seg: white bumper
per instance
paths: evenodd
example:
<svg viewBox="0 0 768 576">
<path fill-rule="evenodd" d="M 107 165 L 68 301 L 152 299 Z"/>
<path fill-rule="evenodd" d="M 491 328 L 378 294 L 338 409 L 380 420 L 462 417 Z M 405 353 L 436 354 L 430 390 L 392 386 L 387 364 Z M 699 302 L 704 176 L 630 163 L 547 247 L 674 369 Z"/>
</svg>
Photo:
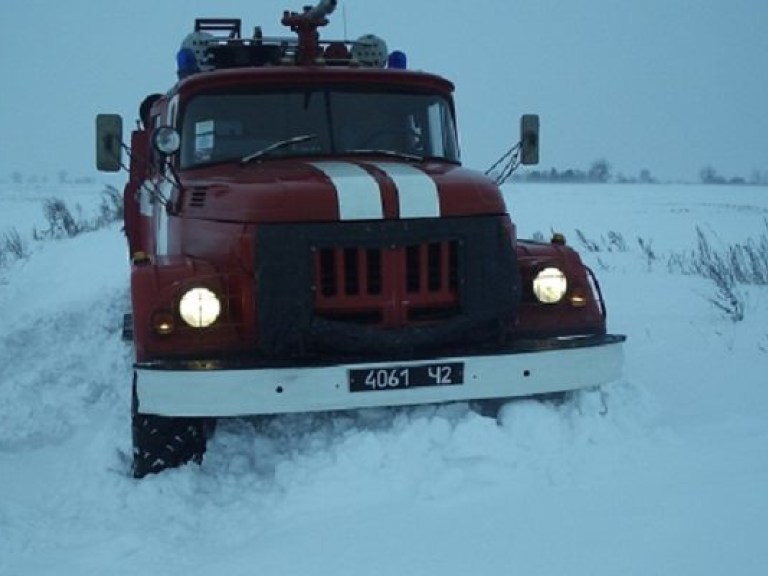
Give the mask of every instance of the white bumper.
<svg viewBox="0 0 768 576">
<path fill-rule="evenodd" d="M 363 364 L 342 364 L 318 367 L 231 369 L 173 369 L 136 365 L 136 385 L 140 413 L 175 416 L 221 417 L 353 409 L 369 407 L 410 405 L 535 395 L 598 386 L 618 379 L 621 375 L 623 360 L 623 337 L 609 337 L 597 345 L 556 347 L 551 349 L 480 356 L 433 358 L 407 362 L 374 362 Z M 348 370 L 372 368 L 379 370 L 441 363 L 463 363 L 463 383 L 459 385 L 440 385 L 351 392 Z"/>
</svg>

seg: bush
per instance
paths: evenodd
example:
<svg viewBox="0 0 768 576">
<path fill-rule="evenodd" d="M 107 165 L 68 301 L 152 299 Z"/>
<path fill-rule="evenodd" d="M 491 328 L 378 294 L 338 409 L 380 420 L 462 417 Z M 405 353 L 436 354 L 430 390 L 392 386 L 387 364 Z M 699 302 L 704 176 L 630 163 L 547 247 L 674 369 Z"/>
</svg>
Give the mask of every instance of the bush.
<svg viewBox="0 0 768 576">
<path fill-rule="evenodd" d="M 98 215 L 89 220 L 84 218 L 80 206 L 76 207 L 76 215 L 72 213 L 65 201 L 59 198 L 48 198 L 43 203 L 43 213 L 48 226 L 45 230 L 40 231 L 33 229 L 32 234 L 33 240 L 48 240 L 74 237 L 82 233 L 100 229 L 123 219 L 124 209 L 122 195 L 113 186 L 106 186 L 103 191 Z M 0 237 L 0 267 L 4 267 L 13 261 L 23 259 L 29 256 L 29 248 L 28 244 L 15 228 L 2 233 Z"/>
<path fill-rule="evenodd" d="M 713 277 L 714 274 L 727 272 L 733 279 L 734 283 L 757 285 L 768 285 L 768 219 L 764 220 L 766 231 L 757 239 L 749 239 L 743 243 L 738 243 L 727 246 L 718 251 L 713 248 L 704 232 L 697 226 L 697 252 L 693 260 L 694 271 L 707 277 Z"/>
<path fill-rule="evenodd" d="M 122 195 L 113 186 L 107 186 L 103 191 L 98 215 L 90 220 L 83 217 L 81 208 L 76 206 L 76 217 L 63 199 L 57 198 L 46 199 L 43 204 L 44 217 L 48 224 L 48 229 L 41 231 L 33 231 L 34 239 L 52 239 L 71 238 L 85 232 L 101 229 L 112 223 L 123 219 L 124 209 Z"/>
<path fill-rule="evenodd" d="M 58 239 L 67 237 L 71 238 L 76 236 L 80 233 L 85 230 L 86 226 L 84 222 L 76 220 L 65 201 L 58 198 L 47 198 L 43 204 L 43 211 L 45 219 L 48 224 L 48 229 L 40 232 L 39 237 L 42 239 Z"/>
<path fill-rule="evenodd" d="M 697 227 L 697 248 L 694 252 L 686 254 L 673 254 L 668 261 L 669 270 L 677 270 L 685 273 L 696 274 L 712 280 L 715 286 L 715 294 L 708 300 L 734 322 L 743 320 L 745 308 L 745 296 L 740 286 L 745 285 L 768 285 L 768 219 L 764 219 L 766 232 L 762 233 L 759 238 L 716 248 L 710 241 L 707 235 L 701 228 Z"/>
<path fill-rule="evenodd" d="M 25 258 L 29 255 L 27 244 L 15 228 L 12 229 L 3 233 L 2 239 L 0 242 L 0 249 L 5 257 L 10 257 L 16 260 L 19 260 Z"/>
<path fill-rule="evenodd" d="M 584 249 L 588 252 L 598 253 L 601 252 L 628 252 L 629 248 L 622 234 L 615 231 L 609 231 L 606 236 L 601 236 L 599 241 L 588 238 L 580 229 L 576 229 L 575 232 L 578 240 Z"/>
<path fill-rule="evenodd" d="M 100 207 L 100 214 L 98 220 L 99 224 L 98 229 L 111 223 L 123 220 L 124 212 L 124 205 L 122 196 L 118 190 L 112 186 L 106 186 L 102 193 L 102 197 Z"/>
<path fill-rule="evenodd" d="M 12 228 L 1 235 L 0 240 L 0 269 L 12 262 L 26 258 L 29 254 L 27 243 L 21 236 L 16 229 Z"/>
<path fill-rule="evenodd" d="M 707 233 L 699 227 L 696 228 L 697 240 L 697 249 L 683 252 L 676 252 L 662 256 L 654 249 L 651 239 L 637 237 L 637 244 L 649 270 L 657 261 L 666 261 L 669 272 L 698 275 L 712 281 L 714 285 L 714 292 L 708 299 L 715 307 L 735 323 L 744 319 L 746 304 L 746 294 L 743 286 L 748 285 L 768 286 L 768 218 L 764 219 L 765 229 L 757 238 L 751 238 L 744 242 L 727 245 L 713 243 Z M 625 252 L 629 250 L 628 244 L 621 234 L 611 231 L 605 236 L 594 239 L 588 237 L 581 230 L 577 229 L 576 236 L 584 251 L 594 253 L 599 267 L 606 270 L 611 269 L 600 257 L 600 253 Z"/>
</svg>

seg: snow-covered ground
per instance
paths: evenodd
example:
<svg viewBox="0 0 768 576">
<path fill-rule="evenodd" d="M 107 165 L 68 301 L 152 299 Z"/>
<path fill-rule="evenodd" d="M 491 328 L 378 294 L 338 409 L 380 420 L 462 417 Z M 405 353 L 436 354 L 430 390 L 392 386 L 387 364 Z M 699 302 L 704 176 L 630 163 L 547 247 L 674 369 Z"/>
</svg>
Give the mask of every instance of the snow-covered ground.
<svg viewBox="0 0 768 576">
<path fill-rule="evenodd" d="M 738 287 L 746 306 L 744 320 L 734 323 L 710 302 L 716 290 L 711 280 L 667 271 L 669 255 L 695 250 L 697 225 L 719 246 L 768 234 L 768 191 L 764 187 L 511 185 L 505 192 L 521 236 L 560 231 L 577 247 L 579 231 L 601 249 L 582 252 L 584 260 L 598 273 L 608 303 L 610 330 L 627 334 L 625 378 L 601 391 L 582 392 L 561 406 L 524 399 L 505 405 L 498 424 L 461 405 L 277 418 L 257 430 L 245 422 L 227 422 L 219 428 L 202 467 L 190 466 L 137 481 L 128 475 L 130 350 L 120 340 L 121 315 L 127 305 L 127 254 L 119 226 L 65 240 L 33 242 L 30 230 L 42 225 L 40 201 L 53 194 L 88 212 L 99 203 L 99 186 L 18 187 L 0 183 L 0 237 L 12 227 L 27 239 L 29 256 L 0 268 L 0 570 L 2 576 L 173 575 L 508 575 L 763 575 L 768 567 L 768 287 Z"/>
</svg>

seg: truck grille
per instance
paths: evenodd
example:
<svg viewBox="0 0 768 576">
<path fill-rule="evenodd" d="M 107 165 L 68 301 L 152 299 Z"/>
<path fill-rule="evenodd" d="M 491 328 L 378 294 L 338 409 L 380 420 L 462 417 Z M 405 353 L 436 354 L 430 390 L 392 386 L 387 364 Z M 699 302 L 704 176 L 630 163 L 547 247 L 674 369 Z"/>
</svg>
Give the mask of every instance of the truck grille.
<svg viewBox="0 0 768 576">
<path fill-rule="evenodd" d="M 459 243 L 456 239 L 385 248 L 339 247 L 315 249 L 314 254 L 314 270 L 315 314 L 326 319 L 341 320 L 367 324 L 379 324 L 389 327 L 448 319 L 459 312 L 459 282 L 458 259 Z"/>
<path fill-rule="evenodd" d="M 315 354 L 372 357 L 406 357 L 419 351 L 442 353 L 473 343 L 498 342 L 501 328 L 514 319 L 520 299 L 520 282 L 514 248 L 503 217 L 485 216 L 408 220 L 312 223 L 263 224 L 257 227 L 255 249 L 256 316 L 260 351 L 274 357 L 309 357 Z"/>
</svg>

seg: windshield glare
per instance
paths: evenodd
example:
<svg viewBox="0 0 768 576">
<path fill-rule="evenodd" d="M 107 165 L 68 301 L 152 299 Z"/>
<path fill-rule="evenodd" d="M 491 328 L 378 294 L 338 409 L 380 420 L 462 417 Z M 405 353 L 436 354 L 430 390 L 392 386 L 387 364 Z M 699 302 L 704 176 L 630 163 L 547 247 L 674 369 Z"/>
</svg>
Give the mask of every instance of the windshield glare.
<svg viewBox="0 0 768 576">
<path fill-rule="evenodd" d="M 198 95 L 189 101 L 183 114 L 182 131 L 181 168 L 188 168 L 210 163 L 239 160 L 286 139 L 309 134 L 317 137 L 274 150 L 268 157 L 345 155 L 377 150 L 420 157 L 439 158 L 458 163 L 458 151 L 453 120 L 448 102 L 441 95 L 427 94 L 320 90 L 312 91 L 303 90 L 262 93 Z"/>
</svg>

